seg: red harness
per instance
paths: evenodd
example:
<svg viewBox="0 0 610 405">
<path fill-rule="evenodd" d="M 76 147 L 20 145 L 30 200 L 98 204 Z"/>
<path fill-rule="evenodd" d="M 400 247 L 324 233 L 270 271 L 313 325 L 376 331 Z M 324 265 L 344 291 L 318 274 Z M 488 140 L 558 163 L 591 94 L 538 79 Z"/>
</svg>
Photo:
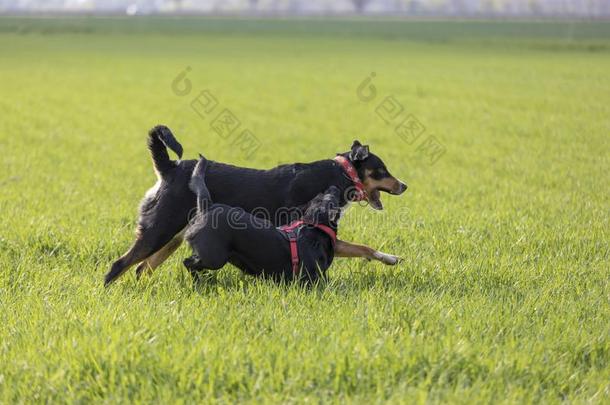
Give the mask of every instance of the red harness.
<svg viewBox="0 0 610 405">
<path fill-rule="evenodd" d="M 298 232 L 302 226 L 311 226 L 319 229 L 324 232 L 330 237 L 333 244 L 334 245 L 336 241 L 336 232 L 328 226 L 321 224 L 308 223 L 302 220 L 297 220 L 288 225 L 277 228 L 286 233 L 290 244 L 290 249 L 293 277 L 298 277 L 300 273 L 298 247 L 297 248 Z"/>
<path fill-rule="evenodd" d="M 317 228 L 326 233 L 331 239 L 334 246 L 336 239 L 336 232 L 326 225 L 309 223 L 302 220 L 297 220 L 288 225 L 277 228 L 286 233 L 290 244 L 291 259 L 293 276 L 298 277 L 300 272 L 299 263 L 300 262 L 297 244 L 298 232 L 302 226 L 312 226 Z M 356 170 L 349 160 L 340 155 L 333 158 L 344 170 L 354 184 L 355 190 L 355 195 L 352 201 L 358 201 L 367 200 L 367 196 L 362 182 L 359 178 Z"/>
<path fill-rule="evenodd" d="M 339 163 L 347 174 L 354 184 L 355 190 L 355 198 L 351 201 L 360 201 L 367 200 L 367 196 L 362 182 L 358 176 L 357 171 L 348 159 L 338 154 L 334 159 L 338 163 Z"/>
</svg>

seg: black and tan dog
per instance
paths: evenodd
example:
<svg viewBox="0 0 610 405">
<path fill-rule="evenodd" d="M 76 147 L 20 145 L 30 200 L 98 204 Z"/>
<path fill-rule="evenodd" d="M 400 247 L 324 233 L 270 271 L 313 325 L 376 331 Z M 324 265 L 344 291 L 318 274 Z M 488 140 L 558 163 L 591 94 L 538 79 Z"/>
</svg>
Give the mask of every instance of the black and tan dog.
<svg viewBox="0 0 610 405">
<path fill-rule="evenodd" d="M 269 278 L 279 281 L 299 281 L 307 283 L 314 282 L 324 275 L 334 259 L 334 249 L 338 222 L 341 212 L 340 202 L 341 192 L 337 187 L 331 186 L 308 203 L 301 217 L 289 226 L 277 229 L 271 222 L 248 213 L 242 209 L 212 202 L 206 185 L 205 174 L 208 161 L 202 157 L 194 170 L 190 188 L 197 194 L 198 206 L 198 213 L 186 233 L 186 239 L 193 250 L 193 255 L 184 260 L 184 264 L 196 279 L 198 272 L 204 270 L 218 270 L 227 263 L 231 263 L 247 274 Z"/>
<path fill-rule="evenodd" d="M 375 209 L 382 209 L 380 191 L 398 195 L 404 192 L 408 186 L 392 176 L 381 159 L 369 151 L 368 147 L 355 140 L 350 151 L 339 154 L 336 158 L 307 163 L 299 163 L 279 166 L 269 170 L 258 170 L 209 161 L 206 174 L 207 184 L 212 201 L 243 209 L 251 214 L 267 216 L 274 226 L 286 225 L 293 219 L 287 212 L 296 207 L 301 207 L 332 185 L 341 191 L 341 207 L 349 202 L 363 198 Z M 181 158 L 183 149 L 167 126 L 157 126 L 149 132 L 148 144 L 158 180 L 155 186 L 147 192 L 141 204 L 136 239 L 132 247 L 114 263 L 105 277 L 105 285 L 114 281 L 133 265 L 140 263 L 136 271 L 138 276 L 146 269 L 153 270 L 169 257 L 181 244 L 189 216 L 196 207 L 196 197 L 188 186 L 197 160 L 172 161 L 168 155 L 167 146 Z M 396 256 L 380 252 L 369 247 L 336 240 L 335 255 L 345 257 L 360 257 L 393 265 L 400 260 Z M 352 176 L 348 175 L 346 168 L 351 168 Z"/>
</svg>

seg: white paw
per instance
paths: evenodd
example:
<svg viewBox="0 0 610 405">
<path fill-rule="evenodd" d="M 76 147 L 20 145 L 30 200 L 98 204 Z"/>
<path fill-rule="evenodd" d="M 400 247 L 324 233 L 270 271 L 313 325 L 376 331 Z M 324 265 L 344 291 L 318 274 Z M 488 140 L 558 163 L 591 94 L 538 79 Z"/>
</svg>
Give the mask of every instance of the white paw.
<svg viewBox="0 0 610 405">
<path fill-rule="evenodd" d="M 372 255 L 376 258 L 375 259 L 380 261 L 388 265 L 395 265 L 402 259 L 398 257 L 390 254 L 389 254 L 377 251 Z"/>
</svg>

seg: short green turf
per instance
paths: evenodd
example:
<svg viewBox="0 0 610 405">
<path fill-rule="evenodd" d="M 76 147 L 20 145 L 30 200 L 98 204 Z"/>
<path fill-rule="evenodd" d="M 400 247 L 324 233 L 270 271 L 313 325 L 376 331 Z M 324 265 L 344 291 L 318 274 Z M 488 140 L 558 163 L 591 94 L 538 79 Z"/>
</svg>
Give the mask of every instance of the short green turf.
<svg viewBox="0 0 610 405">
<path fill-rule="evenodd" d="M 1 18 L 0 33 L 0 403 L 69 402 L 219 402 L 496 403 L 610 403 L 610 272 L 609 268 L 610 172 L 610 26 L 606 23 L 562 22 L 553 23 L 332 20 L 124 19 L 49 19 Z M 330 283 L 309 290 L 255 280 L 228 266 L 195 288 L 180 261 L 190 253 L 184 246 L 152 276 L 137 282 L 132 271 L 106 290 L 102 286 L 103 274 L 132 241 L 138 202 L 155 180 L 145 143 L 147 129 L 160 122 L 172 127 L 190 159 L 202 152 L 210 159 L 263 168 L 294 161 L 310 161 L 332 157 L 359 139 L 385 160 L 391 172 L 410 185 L 402 197 L 383 195 L 384 212 L 353 206 L 342 221 L 339 236 L 400 255 L 405 260 L 395 268 L 358 260 L 337 259 L 329 271 Z M 259 141 L 260 148 L 246 150 L 211 130 L 212 116 L 199 116 L 190 104 L 204 90 L 217 99 L 219 109 L 228 108 Z M 415 117 L 426 130 L 418 139 L 402 137 L 377 114 L 388 109 L 387 96 L 404 117 Z M 189 66 L 190 94 L 178 95 L 172 81 Z M 357 89 L 373 71 L 374 100 L 364 101 Z M 438 143 L 435 156 L 425 145 L 431 139 Z"/>
</svg>

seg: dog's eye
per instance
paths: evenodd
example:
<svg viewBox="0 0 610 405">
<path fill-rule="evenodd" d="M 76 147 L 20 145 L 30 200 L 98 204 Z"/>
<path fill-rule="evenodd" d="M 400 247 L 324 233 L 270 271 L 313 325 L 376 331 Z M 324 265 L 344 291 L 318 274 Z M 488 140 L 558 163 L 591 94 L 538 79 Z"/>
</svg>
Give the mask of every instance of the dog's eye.
<svg viewBox="0 0 610 405">
<path fill-rule="evenodd" d="M 385 170 L 381 169 L 376 169 L 370 176 L 376 179 L 380 179 L 386 176 L 387 172 Z"/>
</svg>

